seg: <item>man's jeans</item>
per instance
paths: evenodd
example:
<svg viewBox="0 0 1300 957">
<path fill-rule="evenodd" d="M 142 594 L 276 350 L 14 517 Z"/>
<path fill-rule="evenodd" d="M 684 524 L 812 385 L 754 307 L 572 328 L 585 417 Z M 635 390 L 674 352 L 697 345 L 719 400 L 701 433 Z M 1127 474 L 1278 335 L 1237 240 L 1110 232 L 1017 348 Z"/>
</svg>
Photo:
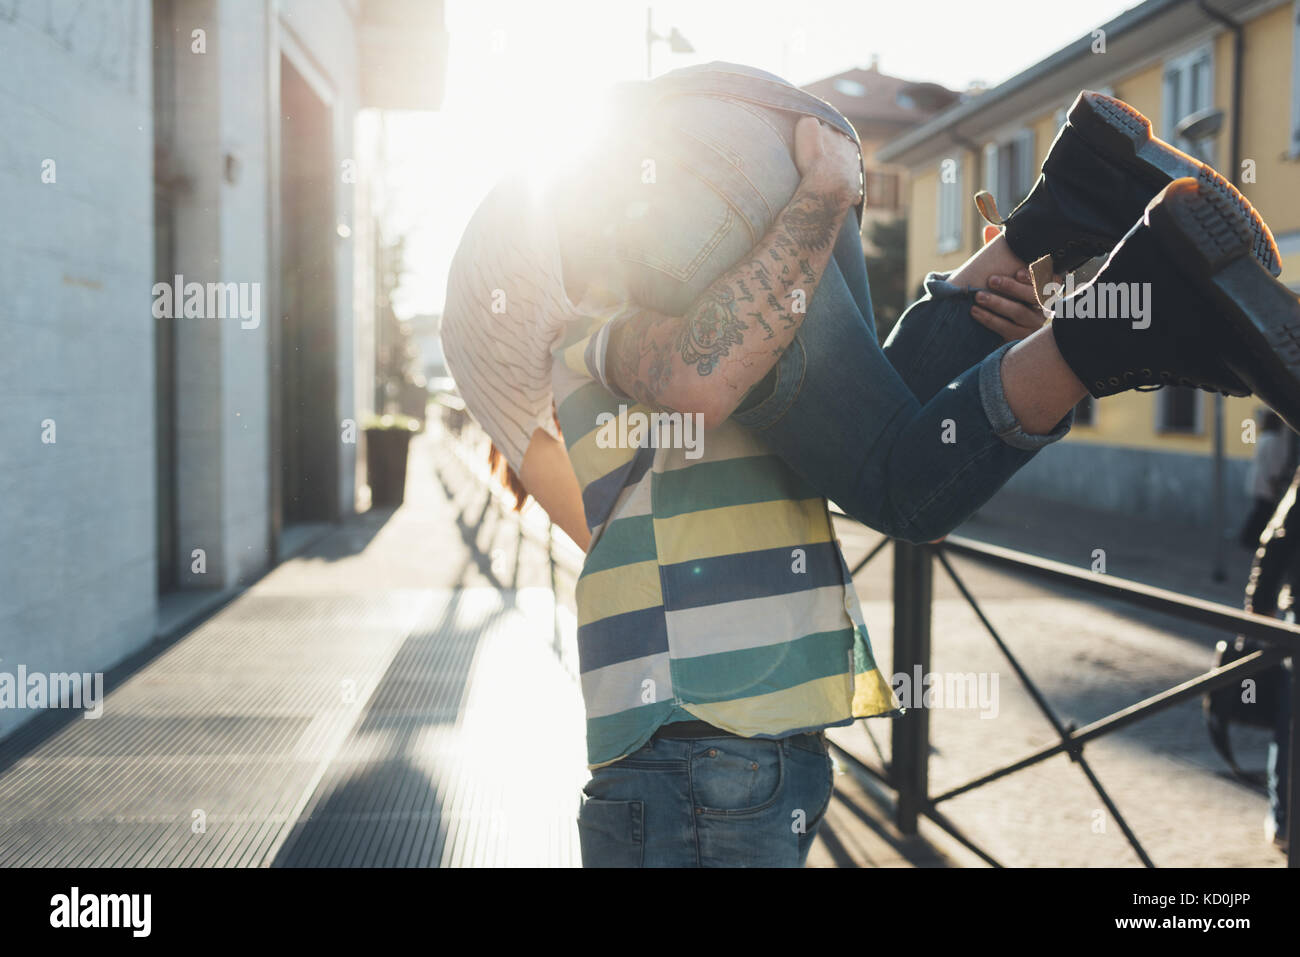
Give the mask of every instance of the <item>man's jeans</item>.
<svg viewBox="0 0 1300 957">
<path fill-rule="evenodd" d="M 687 740 L 654 739 L 628 757 L 592 772 L 578 820 L 584 867 L 802 867 L 831 800 L 833 772 L 824 733 L 797 734 L 780 740 L 722 737 Z"/>
<path fill-rule="evenodd" d="M 760 434 L 776 454 L 846 512 L 881 532 L 916 543 L 940 538 L 966 519 L 1043 447 L 1061 438 L 1073 423 L 1070 412 L 1048 436 L 1024 433 L 1003 396 L 999 363 L 1010 346 L 969 316 L 976 290 L 955 288 L 942 273 L 927 277 L 925 296 L 908 309 L 882 349 L 878 341 L 857 221 L 850 216 L 843 226 L 832 259 L 808 304 L 804 322 L 772 373 L 750 393 L 732 419 Z M 676 71 L 643 86 L 629 105 L 631 153 L 653 161 L 654 181 L 632 181 L 610 201 L 616 249 L 631 298 L 670 315 L 682 315 L 696 298 L 759 243 L 801 180 L 792 158 L 794 125 L 802 115 L 814 115 L 856 139 L 850 124 L 827 104 L 762 71 L 717 63 Z"/>
</svg>

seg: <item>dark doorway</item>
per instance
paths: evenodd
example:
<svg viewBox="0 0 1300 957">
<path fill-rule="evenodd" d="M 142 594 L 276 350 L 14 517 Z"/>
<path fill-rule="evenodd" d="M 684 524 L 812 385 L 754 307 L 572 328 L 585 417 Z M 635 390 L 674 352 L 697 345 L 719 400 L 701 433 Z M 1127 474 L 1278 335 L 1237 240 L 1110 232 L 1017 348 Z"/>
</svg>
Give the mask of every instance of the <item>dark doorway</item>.
<svg viewBox="0 0 1300 957">
<path fill-rule="evenodd" d="M 278 441 L 280 525 L 337 520 L 339 510 L 340 434 L 336 411 L 338 393 L 335 276 L 336 217 L 332 111 L 286 57 L 280 57 L 280 327 L 276 352 L 279 412 Z"/>
</svg>

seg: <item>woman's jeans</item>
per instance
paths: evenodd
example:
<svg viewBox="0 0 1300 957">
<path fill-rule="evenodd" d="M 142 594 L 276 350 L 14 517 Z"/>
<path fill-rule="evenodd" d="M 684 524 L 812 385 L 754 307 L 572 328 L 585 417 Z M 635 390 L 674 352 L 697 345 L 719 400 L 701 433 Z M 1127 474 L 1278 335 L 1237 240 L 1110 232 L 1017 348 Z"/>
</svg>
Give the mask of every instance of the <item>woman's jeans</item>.
<svg viewBox="0 0 1300 957">
<path fill-rule="evenodd" d="M 848 216 L 798 332 L 770 375 L 748 394 L 731 419 L 761 435 L 771 450 L 847 513 L 890 536 L 917 543 L 939 539 L 965 520 L 1043 447 L 1061 438 L 1073 423 L 1071 412 L 1046 436 L 1023 432 L 1003 394 L 999 363 L 1010 345 L 970 318 L 974 289 L 958 289 L 937 273 L 926 277 L 926 294 L 906 311 L 883 347 L 878 342 L 857 219 Z M 814 115 L 856 139 L 849 123 L 826 103 L 764 72 L 715 62 L 670 73 L 629 93 L 627 134 L 631 150 L 654 175 L 616 193 L 610 205 L 616 250 L 632 300 L 668 314 L 682 315 L 697 297 L 759 244 L 801 180 L 793 161 L 793 130 L 801 115 Z"/>
</svg>

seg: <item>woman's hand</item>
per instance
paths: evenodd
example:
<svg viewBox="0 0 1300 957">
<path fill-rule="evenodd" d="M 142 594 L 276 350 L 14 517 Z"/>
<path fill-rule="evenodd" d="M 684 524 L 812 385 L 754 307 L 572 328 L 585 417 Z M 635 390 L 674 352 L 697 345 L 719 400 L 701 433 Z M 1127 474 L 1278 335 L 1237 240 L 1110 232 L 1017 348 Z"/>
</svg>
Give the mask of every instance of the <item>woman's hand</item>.
<svg viewBox="0 0 1300 957">
<path fill-rule="evenodd" d="M 805 180 L 814 179 L 821 185 L 833 190 L 844 200 L 847 208 L 855 205 L 862 200 L 862 172 L 860 152 L 854 141 L 836 129 L 822 123 L 813 116 L 803 116 L 796 125 L 794 133 L 794 159 L 797 170 Z"/>
<path fill-rule="evenodd" d="M 1014 276 L 992 276 L 989 280 L 990 291 L 979 291 L 970 313 L 973 318 L 1008 341 L 1024 339 L 1041 327 L 1047 318 L 1036 299 L 1028 271 L 1022 269 Z"/>
</svg>

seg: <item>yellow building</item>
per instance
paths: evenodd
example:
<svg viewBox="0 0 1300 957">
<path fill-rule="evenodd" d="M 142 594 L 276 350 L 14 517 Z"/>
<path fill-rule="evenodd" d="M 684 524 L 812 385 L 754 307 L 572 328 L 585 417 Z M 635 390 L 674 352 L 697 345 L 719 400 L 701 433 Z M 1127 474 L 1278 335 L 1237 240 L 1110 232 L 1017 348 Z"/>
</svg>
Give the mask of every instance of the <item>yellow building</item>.
<svg viewBox="0 0 1300 957">
<path fill-rule="evenodd" d="M 991 190 L 1004 217 L 1028 192 L 1073 99 L 1082 88 L 1102 91 L 1124 99 L 1150 118 L 1157 134 L 1215 166 L 1249 198 L 1272 228 L 1283 256 L 1282 280 L 1300 292 L 1300 0 L 1148 0 L 998 86 L 968 98 L 880 149 L 877 158 L 905 166 L 910 174 L 907 288 L 917 290 L 927 271 L 954 269 L 980 246 L 983 223 L 972 200 L 978 188 Z M 1215 396 L 1195 390 L 1167 388 L 1085 402 L 1070 436 L 1057 449 L 1038 457 L 1011 483 L 1022 490 L 1122 510 L 1209 523 L 1214 507 Z M 1244 424 L 1261 405 L 1254 397 L 1222 399 L 1225 508 L 1232 522 L 1245 506 L 1244 473 L 1254 449 Z M 1187 118 L 1208 117 L 1209 136 L 1193 143 L 1175 133 Z"/>
</svg>

